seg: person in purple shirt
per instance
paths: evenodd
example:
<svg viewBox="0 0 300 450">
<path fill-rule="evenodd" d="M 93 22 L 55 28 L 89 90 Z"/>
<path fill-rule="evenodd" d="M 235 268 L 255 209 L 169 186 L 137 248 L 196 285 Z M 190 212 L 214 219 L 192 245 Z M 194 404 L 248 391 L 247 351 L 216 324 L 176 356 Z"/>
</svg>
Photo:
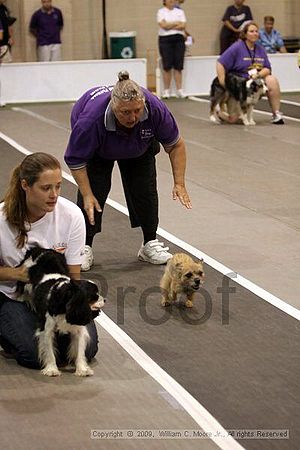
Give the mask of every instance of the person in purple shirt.
<svg viewBox="0 0 300 450">
<path fill-rule="evenodd" d="M 233 5 L 229 6 L 226 10 L 222 19 L 223 25 L 220 35 L 220 55 L 229 47 L 235 42 L 239 39 L 239 36 L 242 26 L 249 21 L 252 21 L 253 19 L 252 13 L 250 7 L 244 4 L 244 0 L 235 0 Z"/>
<path fill-rule="evenodd" d="M 259 37 L 259 30 L 257 25 L 253 22 L 249 22 L 244 27 L 239 40 L 227 49 L 219 58 L 217 62 L 217 74 L 220 84 L 225 87 L 225 76 L 226 72 L 230 72 L 248 79 L 263 78 L 268 89 L 268 98 L 273 113 L 272 124 L 283 124 L 283 114 L 279 111 L 280 105 L 280 90 L 279 83 L 276 77 L 271 74 L 271 65 L 265 50 L 262 46 L 258 45 L 257 41 Z"/>
<path fill-rule="evenodd" d="M 31 18 L 29 28 L 31 33 L 36 37 L 37 43 L 37 55 L 38 61 L 61 61 L 61 39 L 60 34 L 63 27 L 63 18 L 61 10 L 52 6 L 52 0 L 41 0 L 42 6 L 39 10 L 35 11 Z"/>
<path fill-rule="evenodd" d="M 86 235 L 85 258 L 80 270 L 88 271 L 93 263 L 92 245 L 95 234 L 101 231 L 102 212 L 111 187 L 111 176 L 115 161 L 119 167 L 130 219 L 132 227 L 141 227 L 143 234 L 143 243 L 138 253 L 138 259 L 154 264 L 165 264 L 172 256 L 156 237 L 158 222 L 158 201 L 155 156 L 159 151 L 160 142 L 170 158 L 174 182 L 172 194 L 174 200 L 179 200 L 184 207 L 191 209 L 191 203 L 185 185 L 186 149 L 173 116 L 163 102 L 150 92 L 129 79 L 129 75 L 126 71 L 118 73 L 119 80 L 114 87 L 97 87 L 86 92 L 76 103 L 71 114 L 71 124 L 72 130 L 65 154 L 65 160 L 79 188 L 77 202 L 85 215 L 86 225 Z"/>
</svg>

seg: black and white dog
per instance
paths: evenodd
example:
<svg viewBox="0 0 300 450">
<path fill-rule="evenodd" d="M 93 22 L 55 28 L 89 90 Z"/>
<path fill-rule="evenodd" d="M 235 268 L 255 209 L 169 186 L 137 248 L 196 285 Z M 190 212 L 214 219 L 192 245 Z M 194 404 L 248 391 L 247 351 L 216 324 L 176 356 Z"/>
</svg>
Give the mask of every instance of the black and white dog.
<svg viewBox="0 0 300 450">
<path fill-rule="evenodd" d="M 220 117 L 231 117 L 240 118 L 244 125 L 255 125 L 255 122 L 253 118 L 253 111 L 254 107 L 262 96 L 266 94 L 267 90 L 266 86 L 263 80 L 259 78 L 247 80 L 244 78 L 231 73 L 227 73 L 225 79 L 225 88 L 221 86 L 217 76 L 212 82 L 210 94 L 210 120 L 217 123 L 220 123 L 218 112 L 220 112 Z"/>
<path fill-rule="evenodd" d="M 36 313 L 38 321 L 36 333 L 38 340 L 38 350 L 43 374 L 49 376 L 57 376 L 61 374 L 57 366 L 55 355 L 55 333 L 59 332 L 65 334 L 70 333 L 71 339 L 68 355 L 68 361 L 75 364 L 76 370 L 74 375 L 81 376 L 93 375 L 93 370 L 89 367 L 85 355 L 86 346 L 89 340 L 89 334 L 85 326 L 98 315 L 105 301 L 99 293 L 97 285 L 91 281 L 83 280 L 72 280 L 69 275 L 68 267 L 64 255 L 53 250 L 35 247 L 27 251 L 23 262 L 28 268 L 29 284 L 18 283 L 19 300 L 27 301 Z"/>
</svg>

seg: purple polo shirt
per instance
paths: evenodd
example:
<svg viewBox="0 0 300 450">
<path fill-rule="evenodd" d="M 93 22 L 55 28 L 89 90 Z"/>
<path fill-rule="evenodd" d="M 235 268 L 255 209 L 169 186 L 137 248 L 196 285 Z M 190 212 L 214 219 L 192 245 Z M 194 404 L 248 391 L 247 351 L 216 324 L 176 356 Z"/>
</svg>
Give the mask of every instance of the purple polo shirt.
<svg viewBox="0 0 300 450">
<path fill-rule="evenodd" d="M 254 50 L 249 49 L 244 41 L 240 40 L 233 44 L 218 58 L 218 62 L 222 64 L 227 72 L 232 72 L 236 74 L 245 78 L 248 78 L 248 70 L 252 68 L 252 67 L 256 67 L 258 71 L 263 68 L 267 68 L 271 70 L 271 65 L 266 52 L 264 48 L 256 43 Z"/>
<path fill-rule="evenodd" d="M 116 121 L 110 105 L 112 87 L 102 86 L 88 90 L 74 105 L 71 115 L 71 126 L 72 130 L 65 155 L 66 164 L 72 169 L 79 169 L 85 167 L 90 160 L 98 156 L 105 159 L 115 160 L 135 158 L 140 156 L 146 152 L 154 138 L 164 146 L 173 146 L 179 139 L 179 131 L 173 116 L 164 103 L 147 90 L 143 89 L 146 101 L 143 115 L 139 123 L 131 129 L 125 130 L 119 127 Z"/>
<path fill-rule="evenodd" d="M 63 17 L 61 11 L 57 8 L 53 7 L 51 12 L 49 14 L 42 9 L 37 10 L 32 16 L 29 28 L 37 33 L 37 46 L 56 44 L 61 44 L 60 32 L 63 26 Z"/>
</svg>

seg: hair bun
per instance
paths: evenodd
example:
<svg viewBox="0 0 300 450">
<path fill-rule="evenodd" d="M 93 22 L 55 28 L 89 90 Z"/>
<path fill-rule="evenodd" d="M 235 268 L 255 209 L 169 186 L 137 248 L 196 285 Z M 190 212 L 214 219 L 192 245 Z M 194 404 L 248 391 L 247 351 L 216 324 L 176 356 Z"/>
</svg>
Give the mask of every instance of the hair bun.
<svg viewBox="0 0 300 450">
<path fill-rule="evenodd" d="M 128 80 L 129 78 L 129 73 L 126 71 L 120 71 L 118 74 L 118 80 L 121 81 Z"/>
</svg>

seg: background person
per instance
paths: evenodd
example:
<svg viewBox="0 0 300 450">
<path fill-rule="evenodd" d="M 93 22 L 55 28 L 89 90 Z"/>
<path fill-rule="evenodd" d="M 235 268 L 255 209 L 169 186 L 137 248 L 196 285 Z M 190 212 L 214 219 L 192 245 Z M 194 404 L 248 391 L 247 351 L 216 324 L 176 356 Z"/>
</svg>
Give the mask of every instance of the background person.
<svg viewBox="0 0 300 450">
<path fill-rule="evenodd" d="M 223 25 L 220 35 L 220 54 L 221 54 L 236 41 L 239 39 L 239 35 L 242 27 L 245 22 L 253 20 L 252 13 L 250 7 L 244 4 L 245 0 L 234 0 L 234 4 L 227 8 L 222 19 Z"/>
<path fill-rule="evenodd" d="M 42 7 L 32 15 L 29 28 L 31 33 L 36 37 L 37 43 L 37 57 L 38 61 L 61 61 L 61 31 L 63 27 L 63 18 L 62 13 L 59 9 L 52 6 L 52 0 L 41 0 Z"/>
<path fill-rule="evenodd" d="M 278 79 L 271 74 L 271 65 L 267 56 L 265 49 L 257 43 L 259 35 L 258 27 L 253 21 L 245 25 L 241 34 L 241 39 L 228 48 L 219 58 L 217 62 L 217 75 L 221 85 L 225 87 L 225 76 L 226 72 L 232 72 L 245 78 L 263 78 L 268 89 L 268 98 L 273 113 L 272 124 L 284 124 L 283 117 L 279 110 L 280 106 L 280 89 Z"/>
<path fill-rule="evenodd" d="M 16 301 L 16 287 L 17 281 L 27 282 L 27 269 L 24 265 L 18 266 L 24 258 L 27 249 L 37 245 L 42 247 L 63 250 L 70 270 L 71 278 L 79 279 L 85 239 L 85 227 L 83 215 L 80 210 L 75 204 L 60 196 L 62 177 L 60 164 L 57 159 L 46 153 L 35 153 L 28 156 L 13 171 L 4 200 L 0 205 L 0 343 L 5 352 L 6 356 L 10 355 L 15 358 L 20 365 L 32 368 L 40 368 L 38 357 L 37 342 L 35 337 L 36 325 L 36 315 L 22 302 Z M 97 332 L 93 321 L 87 326 L 91 339 L 86 350 L 87 359 L 91 359 L 97 352 Z M 69 334 L 57 336 L 58 356 L 63 363 L 66 359 L 66 352 L 70 342 Z"/>
<path fill-rule="evenodd" d="M 230 46 L 219 58 L 217 62 L 217 75 L 221 85 L 225 87 L 225 76 L 226 72 L 232 72 L 244 78 L 263 78 L 268 89 L 268 98 L 273 114 L 272 123 L 276 125 L 280 125 L 284 124 L 282 114 L 279 110 L 280 106 L 280 89 L 278 79 L 271 74 L 271 65 L 267 55 L 265 49 L 256 43 L 259 35 L 258 31 L 258 27 L 253 21 L 245 25 L 241 34 L 241 39 Z"/>
<path fill-rule="evenodd" d="M 72 130 L 65 156 L 66 161 L 79 188 L 77 203 L 84 212 L 87 232 L 85 254 L 85 259 L 81 270 L 89 270 L 93 262 L 92 244 L 95 234 L 101 231 L 102 214 L 111 186 L 111 178 L 114 162 L 118 163 L 132 227 L 142 227 L 143 243 L 138 253 L 138 259 L 154 264 L 165 264 L 172 255 L 167 250 L 156 238 L 158 223 L 158 200 L 155 156 L 159 151 L 159 141 L 169 155 L 172 168 L 174 183 L 172 193 L 174 201 L 178 199 L 187 208 L 192 208 L 185 184 L 186 149 L 174 118 L 164 103 L 149 91 L 142 88 L 130 79 L 128 72 L 119 72 L 119 80 L 113 88 L 103 86 L 89 90 L 79 99 L 72 110 L 71 119 Z"/>
<path fill-rule="evenodd" d="M 185 35 L 185 42 L 186 50 L 185 55 L 190 57 L 191 53 L 190 51 L 191 47 L 195 41 L 193 37 L 185 27 L 184 31 Z M 182 6 L 181 6 L 184 2 L 184 0 L 176 0 L 175 5 L 176 8 L 182 9 Z"/>
<path fill-rule="evenodd" d="M 3 30 L 2 38 L 0 35 L 0 45 L 1 62 L 6 63 L 12 62 L 11 48 L 14 43 L 13 36 L 13 29 L 12 25 L 17 20 L 13 17 L 11 17 L 8 9 L 5 4 L 5 0 L 0 0 L 0 20 L 2 24 L 2 32 Z M 5 47 L 5 52 L 1 47 Z"/>
<path fill-rule="evenodd" d="M 264 16 L 264 27 L 259 30 L 259 39 L 258 43 L 264 47 L 267 53 L 278 53 L 276 52 L 284 53 L 288 53 L 285 47 L 284 42 L 279 31 L 274 29 L 274 24 L 275 20 L 273 16 Z"/>
<path fill-rule="evenodd" d="M 184 64 L 185 46 L 185 37 L 186 19 L 184 11 L 176 6 L 175 0 L 165 0 L 163 3 L 164 7 L 159 9 L 157 13 L 157 21 L 159 25 L 159 51 L 162 59 L 163 73 L 164 91 L 162 97 L 166 99 L 170 97 L 170 87 L 172 79 L 172 71 L 173 69 L 174 78 L 178 97 L 185 97 L 182 88 L 182 72 Z"/>
</svg>

